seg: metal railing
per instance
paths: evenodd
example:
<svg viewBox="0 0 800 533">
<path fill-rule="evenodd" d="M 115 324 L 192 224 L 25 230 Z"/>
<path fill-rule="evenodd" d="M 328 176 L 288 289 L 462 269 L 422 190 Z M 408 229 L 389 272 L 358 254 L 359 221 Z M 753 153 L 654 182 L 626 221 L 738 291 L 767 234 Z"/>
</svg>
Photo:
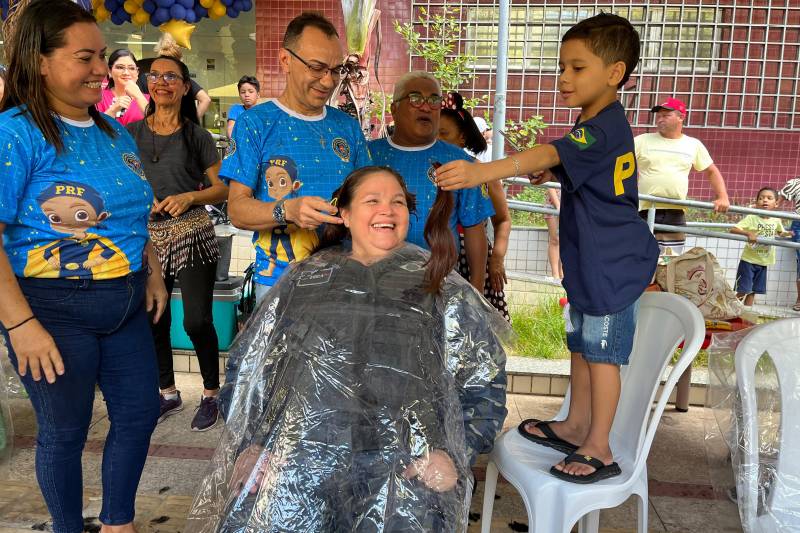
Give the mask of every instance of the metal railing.
<svg viewBox="0 0 800 533">
<path fill-rule="evenodd" d="M 748 242 L 747 236 L 725 232 L 702 229 L 703 227 L 720 228 L 734 227 L 734 224 L 703 222 L 689 222 L 686 227 L 655 223 L 656 208 L 652 205 L 648 210 L 648 217 L 647 222 L 651 232 L 657 231 L 689 234 L 699 236 Z M 683 200 L 664 198 L 643 194 L 639 194 L 640 200 L 673 205 L 680 207 L 691 207 L 713 211 L 714 207 L 713 203 L 693 200 Z M 730 205 L 728 213 L 752 214 L 777 218 L 787 220 L 800 220 L 800 214 L 782 211 L 774 211 Z M 558 210 L 539 204 L 509 199 L 508 204 L 510 209 L 559 216 Z M 786 239 L 778 239 L 759 237 L 755 240 L 759 244 L 777 246 L 794 249 L 800 249 L 800 244 Z M 560 183 L 549 182 L 539 185 L 532 185 L 528 179 L 522 178 L 510 178 L 504 182 L 531 187 L 561 189 Z"/>
</svg>

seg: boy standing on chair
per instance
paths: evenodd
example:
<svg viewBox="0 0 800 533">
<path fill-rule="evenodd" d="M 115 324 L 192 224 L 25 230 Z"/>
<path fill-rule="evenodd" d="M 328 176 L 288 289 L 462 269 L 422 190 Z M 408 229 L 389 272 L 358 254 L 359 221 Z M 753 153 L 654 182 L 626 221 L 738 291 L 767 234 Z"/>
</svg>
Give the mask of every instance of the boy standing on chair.
<svg viewBox="0 0 800 533">
<path fill-rule="evenodd" d="M 627 82 L 639 59 L 640 41 L 635 29 L 626 19 L 608 13 L 585 19 L 567 31 L 562 40 L 559 62 L 559 90 L 568 107 L 580 107 L 581 114 L 571 132 L 560 139 L 490 163 L 450 162 L 437 169 L 437 184 L 446 190 L 472 187 L 504 177 L 534 174 L 550 169 L 562 184 L 560 231 L 560 252 L 564 274 L 564 284 L 570 304 L 570 330 L 566 340 L 571 353 L 571 398 L 567 420 L 558 422 L 527 420 L 518 427 L 522 435 L 537 443 L 569 454 L 550 470 L 553 475 L 570 482 L 590 483 L 621 474 L 608 441 L 621 389 L 619 365 L 627 364 L 632 349 L 639 299 L 655 273 L 659 250 L 656 241 L 638 214 L 637 176 L 633 136 L 623 108 L 617 98 L 617 91 Z M 552 175 L 546 171 L 535 183 L 546 181 Z"/>
</svg>

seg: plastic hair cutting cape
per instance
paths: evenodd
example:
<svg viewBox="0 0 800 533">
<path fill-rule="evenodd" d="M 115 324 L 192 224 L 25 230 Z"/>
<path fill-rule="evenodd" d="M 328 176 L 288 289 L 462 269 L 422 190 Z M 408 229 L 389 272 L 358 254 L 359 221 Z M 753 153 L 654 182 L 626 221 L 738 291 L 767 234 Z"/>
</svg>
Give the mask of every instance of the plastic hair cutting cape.
<svg viewBox="0 0 800 533">
<path fill-rule="evenodd" d="M 477 454 L 489 451 L 505 417 L 505 353 L 501 341 L 511 340 L 510 327 L 472 287 L 457 274 L 449 275 L 440 294 L 431 296 L 423 291 L 424 266 L 429 254 L 410 244 L 368 267 L 352 259 L 344 248 L 328 248 L 293 266 L 269 292 L 230 352 L 240 366 L 227 413 L 226 428 L 190 512 L 186 530 L 206 532 L 466 532 L 473 481 L 470 467 Z"/>
</svg>

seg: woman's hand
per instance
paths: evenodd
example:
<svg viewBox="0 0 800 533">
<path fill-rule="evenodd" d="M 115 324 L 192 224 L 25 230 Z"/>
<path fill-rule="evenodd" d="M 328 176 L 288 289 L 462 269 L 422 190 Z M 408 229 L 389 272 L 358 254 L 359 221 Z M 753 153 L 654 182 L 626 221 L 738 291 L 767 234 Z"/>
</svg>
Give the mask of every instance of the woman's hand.
<svg viewBox="0 0 800 533">
<path fill-rule="evenodd" d="M 160 272 L 156 272 L 151 269 L 146 282 L 146 311 L 153 314 L 153 324 L 157 323 L 161 317 L 166 307 L 168 301 L 169 295 L 166 290 L 163 278 Z"/>
<path fill-rule="evenodd" d="M 18 362 L 18 369 L 20 376 L 25 376 L 29 370 L 33 381 L 40 381 L 43 373 L 47 382 L 53 384 L 56 379 L 56 375 L 64 375 L 64 365 L 59 351 L 52 337 L 36 319 L 34 319 L 12 330 L 9 334 L 10 341 Z"/>
<path fill-rule="evenodd" d="M 129 108 L 132 102 L 132 97 L 125 95 L 123 96 L 113 97 L 111 108 L 115 114 L 120 112 Z"/>
<path fill-rule="evenodd" d="M 252 483 L 249 484 L 248 493 L 255 494 L 263 484 L 269 461 L 269 454 L 263 447 L 253 444 L 243 451 L 236 460 L 234 467 L 233 473 L 229 482 L 229 489 L 235 491 L 242 490 L 248 483 L 252 476 Z"/>
<path fill-rule="evenodd" d="M 134 100 L 138 99 L 139 97 L 143 97 L 143 94 L 137 83 L 137 80 L 133 79 L 126 82 L 124 89 L 126 95 Z"/>
<path fill-rule="evenodd" d="M 504 257 L 498 254 L 494 253 L 489 259 L 488 262 L 489 278 L 491 287 L 494 292 L 497 293 L 501 292 L 507 282 L 507 278 L 504 263 Z"/>
<path fill-rule="evenodd" d="M 168 196 L 159 202 L 154 206 L 153 211 L 161 213 L 167 213 L 173 217 L 177 217 L 186 212 L 194 203 L 194 197 L 192 193 L 182 193 L 180 194 Z"/>
<path fill-rule="evenodd" d="M 413 461 L 404 473 L 405 478 L 409 479 L 413 477 L 418 477 L 427 487 L 436 492 L 445 492 L 453 489 L 457 483 L 458 477 L 455 465 L 447 453 L 441 450 L 434 450 L 429 454 Z"/>
</svg>

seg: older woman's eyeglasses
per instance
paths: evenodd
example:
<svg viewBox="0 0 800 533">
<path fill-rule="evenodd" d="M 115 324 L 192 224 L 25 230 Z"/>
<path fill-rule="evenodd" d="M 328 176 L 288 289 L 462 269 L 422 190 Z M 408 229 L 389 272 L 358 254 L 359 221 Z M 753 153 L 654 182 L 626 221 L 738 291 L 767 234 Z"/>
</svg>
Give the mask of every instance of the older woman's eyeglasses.
<svg viewBox="0 0 800 533">
<path fill-rule="evenodd" d="M 157 72 L 148 72 L 146 76 L 147 81 L 154 84 L 158 82 L 159 78 L 163 79 L 164 83 L 170 84 L 175 82 L 179 80 L 183 80 L 184 78 L 176 73 L 172 72 L 161 73 Z"/>
<path fill-rule="evenodd" d="M 434 94 L 427 97 L 423 96 L 421 93 L 415 92 L 411 92 L 405 96 L 396 100 L 395 103 L 405 99 L 409 99 L 409 103 L 412 107 L 419 108 L 426 103 L 433 109 L 441 108 L 443 99 L 441 95 Z"/>
<path fill-rule="evenodd" d="M 298 55 L 293 51 L 287 48 L 286 50 L 294 57 L 306 66 L 313 78 L 322 79 L 330 72 L 332 78 L 337 79 L 341 77 L 345 72 L 346 68 L 342 64 L 331 67 L 323 63 L 309 63 Z"/>
</svg>

